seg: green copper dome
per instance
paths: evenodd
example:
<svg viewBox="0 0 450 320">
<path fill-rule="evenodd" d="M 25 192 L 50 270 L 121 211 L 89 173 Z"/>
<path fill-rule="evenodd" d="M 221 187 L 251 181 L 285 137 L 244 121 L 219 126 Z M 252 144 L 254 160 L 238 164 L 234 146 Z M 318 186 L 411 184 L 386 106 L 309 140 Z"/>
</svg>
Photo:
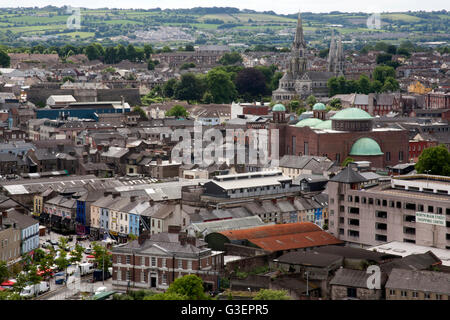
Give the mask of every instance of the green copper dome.
<svg viewBox="0 0 450 320">
<path fill-rule="evenodd" d="M 286 110 L 285 106 L 279 103 L 279 104 L 274 105 L 272 109 L 272 111 L 274 111 L 285 112 Z"/>
<path fill-rule="evenodd" d="M 314 103 L 313 110 L 326 110 L 326 106 L 322 103 L 316 103 L 315 105 Z"/>
<path fill-rule="evenodd" d="M 383 153 L 378 143 L 374 140 L 370 138 L 359 138 L 353 145 L 349 154 L 351 156 L 368 156 L 383 155 Z"/>
<path fill-rule="evenodd" d="M 330 119 L 335 120 L 369 120 L 374 118 L 370 115 L 370 114 L 365 111 L 358 108 L 347 108 L 338 112 Z"/>
<path fill-rule="evenodd" d="M 323 122 L 322 120 L 315 118 L 308 118 L 300 121 L 294 126 L 299 127 L 304 127 L 308 126 L 309 127 L 313 127 Z"/>
<path fill-rule="evenodd" d="M 332 127 L 332 121 L 330 120 L 326 120 L 314 126 L 314 128 L 321 129 L 330 129 L 331 131 Z"/>
</svg>

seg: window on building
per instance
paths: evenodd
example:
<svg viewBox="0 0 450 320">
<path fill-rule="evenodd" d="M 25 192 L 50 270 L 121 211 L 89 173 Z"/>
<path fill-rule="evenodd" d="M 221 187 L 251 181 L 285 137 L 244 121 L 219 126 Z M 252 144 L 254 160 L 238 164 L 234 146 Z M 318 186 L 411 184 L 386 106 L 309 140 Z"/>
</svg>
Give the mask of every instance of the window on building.
<svg viewBox="0 0 450 320">
<path fill-rule="evenodd" d="M 436 294 L 436 300 L 442 300 L 442 295 L 440 294 Z"/>
<path fill-rule="evenodd" d="M 430 299 L 430 293 L 424 293 L 424 299 Z"/>
<path fill-rule="evenodd" d="M 418 298 L 418 292 L 417 291 L 413 291 L 412 293 L 412 297 L 414 298 Z"/>
<path fill-rule="evenodd" d="M 357 296 L 357 289 L 355 288 L 347 288 L 347 297 L 354 298 L 358 297 Z"/>
<path fill-rule="evenodd" d="M 384 235 L 375 234 L 375 239 L 376 241 L 387 242 L 387 237 L 388 236 Z"/>
<path fill-rule="evenodd" d="M 181 269 L 183 268 L 183 261 L 180 259 L 178 259 L 178 268 Z"/>
<path fill-rule="evenodd" d="M 151 257 L 151 265 L 152 267 L 156 267 L 156 257 Z"/>
<path fill-rule="evenodd" d="M 391 159 L 391 157 L 390 152 L 386 152 L 386 161 L 390 161 Z"/>
<path fill-rule="evenodd" d="M 126 258 L 126 264 L 130 264 L 131 256 L 127 255 Z"/>
<path fill-rule="evenodd" d="M 187 268 L 190 270 L 192 270 L 192 261 L 190 260 L 188 260 Z"/>
<path fill-rule="evenodd" d="M 390 295 L 392 296 L 396 294 L 396 291 L 394 289 L 390 289 L 389 292 Z"/>
<path fill-rule="evenodd" d="M 163 285 L 167 285 L 167 274 L 163 274 L 162 277 L 162 283 Z"/>
<path fill-rule="evenodd" d="M 127 270 L 126 273 L 126 280 L 129 281 L 131 280 L 131 274 L 129 270 Z"/>
<path fill-rule="evenodd" d="M 407 297 L 407 291 L 402 290 L 401 292 L 401 296 L 403 297 Z"/>
</svg>

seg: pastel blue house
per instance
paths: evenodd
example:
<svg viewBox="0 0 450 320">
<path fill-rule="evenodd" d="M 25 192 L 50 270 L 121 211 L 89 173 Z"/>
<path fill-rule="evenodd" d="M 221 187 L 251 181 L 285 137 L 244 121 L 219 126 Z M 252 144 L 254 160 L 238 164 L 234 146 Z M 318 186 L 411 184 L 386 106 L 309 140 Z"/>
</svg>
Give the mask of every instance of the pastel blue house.
<svg viewBox="0 0 450 320">
<path fill-rule="evenodd" d="M 140 215 L 136 214 L 129 213 L 129 234 L 133 234 L 134 235 L 139 236 L 139 216 Z"/>
<path fill-rule="evenodd" d="M 39 221 L 29 216 L 14 209 L 9 209 L 7 212 L 8 217 L 15 222 L 17 228 L 21 230 L 21 254 L 27 253 L 39 247 Z"/>
<path fill-rule="evenodd" d="M 107 208 L 102 208 L 104 207 L 100 208 L 100 234 L 104 234 L 104 238 L 106 239 L 109 232 L 109 209 Z"/>
</svg>

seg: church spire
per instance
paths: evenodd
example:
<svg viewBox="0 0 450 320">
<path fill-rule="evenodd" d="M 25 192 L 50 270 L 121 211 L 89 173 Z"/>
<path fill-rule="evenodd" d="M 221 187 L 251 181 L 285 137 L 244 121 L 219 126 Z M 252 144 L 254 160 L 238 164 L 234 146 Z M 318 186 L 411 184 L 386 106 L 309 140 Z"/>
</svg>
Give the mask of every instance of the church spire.
<svg viewBox="0 0 450 320">
<path fill-rule="evenodd" d="M 335 72 L 336 70 L 336 43 L 334 33 L 334 29 L 332 29 L 332 33 L 329 51 L 328 56 L 328 71 L 331 72 Z"/>
<path fill-rule="evenodd" d="M 297 26 L 293 46 L 297 49 L 301 47 L 306 47 L 305 41 L 304 39 L 302 23 L 301 14 L 299 10 L 298 17 Z"/>
<path fill-rule="evenodd" d="M 338 42 L 337 43 L 336 62 L 337 71 L 335 72 L 339 74 L 339 75 L 343 75 L 344 69 L 344 65 L 345 61 L 344 60 L 344 56 L 342 42 L 342 38 L 339 34 Z"/>
</svg>

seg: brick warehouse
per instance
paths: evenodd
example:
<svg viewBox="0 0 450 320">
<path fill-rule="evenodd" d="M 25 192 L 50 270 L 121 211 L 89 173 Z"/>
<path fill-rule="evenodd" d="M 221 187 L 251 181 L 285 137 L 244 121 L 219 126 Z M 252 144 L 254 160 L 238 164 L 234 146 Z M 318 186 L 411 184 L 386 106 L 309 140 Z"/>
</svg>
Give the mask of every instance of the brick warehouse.
<svg viewBox="0 0 450 320">
<path fill-rule="evenodd" d="M 338 112 L 328 120 L 325 120 L 327 113 L 323 104 L 319 103 L 313 107 L 314 118 L 303 119 L 294 125 L 287 124 L 284 116 L 285 108 L 281 105 L 273 109 L 273 121 L 269 129 L 279 129 L 279 157 L 286 155 L 304 155 L 325 156 L 340 164 L 346 157 L 351 157 L 356 161 L 371 161 L 374 168 L 382 168 L 400 163 L 405 163 L 409 162 L 408 155 L 409 138 L 407 130 L 392 128 L 373 128 L 373 117 L 366 112 L 357 108 L 347 108 Z"/>
<path fill-rule="evenodd" d="M 206 243 L 193 237 L 189 237 L 184 233 L 171 229 L 169 233 L 159 233 L 150 237 L 146 234 L 140 236 L 138 240 L 113 248 L 113 286 L 117 288 L 159 289 L 164 291 L 176 279 L 185 275 L 194 274 L 201 277 L 207 290 L 217 290 L 219 282 L 219 277 L 223 270 L 224 262 L 223 252 L 213 251 L 206 247 Z"/>
</svg>

